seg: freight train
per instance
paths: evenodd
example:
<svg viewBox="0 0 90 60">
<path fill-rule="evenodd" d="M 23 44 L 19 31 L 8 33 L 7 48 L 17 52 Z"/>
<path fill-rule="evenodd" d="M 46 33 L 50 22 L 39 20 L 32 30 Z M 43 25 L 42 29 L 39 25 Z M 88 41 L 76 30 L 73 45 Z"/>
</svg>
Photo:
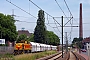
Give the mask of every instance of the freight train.
<svg viewBox="0 0 90 60">
<path fill-rule="evenodd" d="M 21 54 L 25 53 L 38 52 L 50 50 L 57 50 L 57 46 L 50 45 L 38 43 L 32 42 L 23 41 L 23 42 L 16 43 L 14 47 L 14 54 Z"/>
</svg>

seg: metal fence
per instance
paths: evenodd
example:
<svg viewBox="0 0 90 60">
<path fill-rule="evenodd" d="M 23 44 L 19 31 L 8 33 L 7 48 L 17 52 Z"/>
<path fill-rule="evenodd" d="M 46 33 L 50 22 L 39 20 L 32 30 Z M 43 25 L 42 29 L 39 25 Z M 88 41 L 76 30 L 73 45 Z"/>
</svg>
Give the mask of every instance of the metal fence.
<svg viewBox="0 0 90 60">
<path fill-rule="evenodd" d="M 0 46 L 0 54 L 6 54 L 7 53 L 12 54 L 14 51 L 14 47 L 10 47 L 4 46 Z"/>
</svg>

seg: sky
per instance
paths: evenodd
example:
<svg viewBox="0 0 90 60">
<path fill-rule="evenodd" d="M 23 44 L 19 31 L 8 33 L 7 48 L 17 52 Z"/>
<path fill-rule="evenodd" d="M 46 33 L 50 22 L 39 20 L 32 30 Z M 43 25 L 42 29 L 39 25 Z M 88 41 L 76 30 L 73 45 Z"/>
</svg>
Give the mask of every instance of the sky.
<svg viewBox="0 0 90 60">
<path fill-rule="evenodd" d="M 5 0 L 0 0 L 0 13 L 12 15 L 13 14 L 17 16 L 14 16 L 15 20 L 20 20 L 15 22 L 15 23 L 17 30 L 18 32 L 18 30 L 22 30 L 22 28 L 26 28 L 23 30 L 27 30 L 31 33 L 33 33 L 35 28 L 38 17 L 38 12 L 40 9 L 38 8 L 28 0 L 7 0 L 9 1 L 16 5 L 17 6 L 24 10 L 24 11 L 21 10 Z M 64 24 L 68 22 L 69 19 L 70 21 L 70 13 L 65 4 L 64 0 L 55 0 L 57 1 L 53 0 L 30 0 L 33 2 L 43 10 L 46 12 L 45 15 L 45 24 L 47 28 L 47 30 L 52 31 L 57 35 L 58 35 L 59 38 L 60 36 L 60 44 L 62 39 L 61 40 L 62 35 L 61 37 L 62 30 L 61 32 L 61 27 L 56 28 L 54 28 L 61 25 L 61 16 L 67 17 L 69 18 L 63 18 Z M 90 29 L 89 27 L 90 23 L 90 0 L 66 0 L 66 2 L 73 16 L 73 20 L 72 18 L 71 21 L 67 24 L 65 25 L 67 26 L 71 26 L 71 24 L 74 26 L 79 26 L 79 7 L 81 2 L 82 4 L 82 12 L 83 16 L 82 14 L 83 18 L 82 16 L 83 22 L 83 36 L 84 38 L 89 37 L 90 37 L 90 31 L 89 33 Z M 72 43 L 70 42 L 74 39 L 72 38 L 79 37 L 79 27 L 64 27 L 64 43 L 65 41 L 65 32 L 67 32 L 68 38 L 69 43 Z M 31 15 L 35 16 L 37 18 L 32 17 Z M 58 2 L 59 6 L 57 5 L 56 1 Z M 31 14 L 32 15 L 27 14 L 26 11 L 27 12 Z M 54 18 L 54 19 L 51 17 L 49 15 L 53 16 Z M 59 7 L 60 5 L 61 9 Z M 63 12 L 61 10 L 62 8 Z M 64 12 L 65 14 L 62 13 Z M 55 18 L 58 17 L 60 18 Z M 53 20 L 55 19 L 56 21 Z M 26 12 L 24 12 L 25 10 Z M 71 35 L 70 33 L 71 31 Z M 46 14 L 47 13 L 49 14 Z"/>
</svg>

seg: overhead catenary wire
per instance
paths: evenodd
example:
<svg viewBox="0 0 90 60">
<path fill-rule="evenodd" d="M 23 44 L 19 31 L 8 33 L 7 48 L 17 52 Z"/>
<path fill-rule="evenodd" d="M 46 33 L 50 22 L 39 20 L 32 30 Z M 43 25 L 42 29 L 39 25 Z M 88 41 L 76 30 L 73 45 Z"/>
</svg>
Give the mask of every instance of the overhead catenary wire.
<svg viewBox="0 0 90 60">
<path fill-rule="evenodd" d="M 48 26 L 52 28 L 53 28 L 54 31 L 58 34 L 60 34 L 56 32 L 55 28 L 54 28 L 49 24 L 47 23 Z"/>
<path fill-rule="evenodd" d="M 70 20 L 68 19 L 69 20 L 65 25 L 73 18 L 73 16 L 65 0 L 64 1 L 69 11 L 72 16 Z M 67 18 L 68 18 L 62 9 L 57 1 L 58 0 L 55 0 L 57 4 L 65 16 Z"/>
<path fill-rule="evenodd" d="M 26 17 L 26 16 L 19 16 L 19 15 L 14 15 L 14 17 L 30 18 L 30 17 Z M 46 19 L 48 20 L 48 23 L 50 23 L 50 24 L 55 24 L 55 23 L 51 23 L 49 22 L 48 14 Z M 90 24 L 90 23 L 83 23 L 83 24 Z M 60 17 L 54 17 L 54 18 L 60 18 Z M 75 23 L 79 24 L 78 22 Z M 75 18 L 73 18 L 73 21 Z M 56 24 L 58 24 L 56 23 Z M 76 20 L 75 20 L 76 21 Z M 61 23 L 60 23 L 61 24 Z M 73 24 L 74 24 L 74 23 Z M 65 24 L 66 25 L 66 24 Z M 60 27 L 60 26 L 59 27 Z"/>
<path fill-rule="evenodd" d="M 48 15 L 47 13 L 47 19 L 49 25 Z"/>
<path fill-rule="evenodd" d="M 65 16 L 69 21 L 67 23 L 66 22 L 64 26 L 69 22 L 70 22 L 73 17 L 73 15 L 71 13 L 69 7 L 68 9 L 70 13 L 72 16 L 70 19 L 70 21 L 62 9 L 57 1 L 58 0 L 55 0 L 57 4 Z M 71 32 L 70 33 L 72 32 L 72 26 L 71 28 Z M 67 4 L 66 5 L 68 8 Z M 66 1 L 65 2 L 66 4 Z"/>
<path fill-rule="evenodd" d="M 69 39 L 71 42 L 72 31 L 73 31 L 73 27 L 71 27 L 71 31 L 69 32 L 68 37 L 70 36 L 70 39 Z M 71 20 L 69 20 L 66 24 L 70 21 L 71 26 L 73 26 L 73 19 Z M 79 26 L 74 26 L 77 27 Z M 64 26 L 65 26 L 65 25 L 64 24 Z"/>
<path fill-rule="evenodd" d="M 53 16 L 50 15 L 44 11 L 47 14 L 47 16 L 49 16 L 53 18 Z M 53 19 L 56 22 L 61 26 L 60 23 L 57 22 L 57 20 Z M 22 10 L 23 11 L 22 8 L 20 9 L 20 7 L 19 8 L 20 10 Z M 32 16 L 37 19 L 35 16 Z M 17 4 L 16 6 L 18 8 Z M 29 13 L 26 11 L 26 13 Z M 55 22 L 54 24 L 56 24 Z M 5 0 L 8 1 L 8 0 Z M 52 27 L 52 28 L 54 28 Z M 9 3 L 10 3 L 10 2 Z M 11 2 L 12 3 L 12 2 Z M 13 5 L 13 4 L 12 5 Z M 15 6 L 15 5 L 14 5 Z M 25 12 L 25 11 L 24 11 Z M 32 14 L 31 14 L 32 15 Z M 47 19 L 48 20 L 48 19 Z M 50 24 L 50 23 L 49 24 Z"/>
<path fill-rule="evenodd" d="M 49 23 L 44 23 L 47 25 L 51 27 L 51 29 L 52 27 L 54 31 L 58 34 L 56 31 L 50 24 L 54 24 L 56 23 L 51 23 L 47 24 Z M 30 22 L 24 21 L 16 20 L 14 21 L 19 22 L 30 23 L 37 23 L 35 22 Z"/>
<path fill-rule="evenodd" d="M 51 25 L 47 23 L 48 26 L 52 28 L 53 28 L 53 29 L 56 33 L 56 34 L 60 35 L 59 34 L 55 29 L 55 28 L 51 26 Z"/>
<path fill-rule="evenodd" d="M 30 22 L 24 21 L 16 20 L 14 21 L 19 22 L 30 23 L 37 23 L 35 22 Z"/>
<path fill-rule="evenodd" d="M 68 20 L 69 20 L 65 13 L 57 1 L 58 0 L 55 0 L 55 1 L 60 9 Z"/>
<path fill-rule="evenodd" d="M 38 8 L 42 10 L 49 16 L 53 18 L 53 16 L 52 16 L 42 9 L 32 1 L 30 0 L 28 0 L 32 3 Z M 54 20 L 61 26 L 55 19 Z"/>
<path fill-rule="evenodd" d="M 65 0 L 64 1 L 65 3 L 67 8 L 70 13 L 71 16 L 73 17 L 73 16 Z"/>
<path fill-rule="evenodd" d="M 70 32 L 68 35 L 69 36 L 70 35 L 70 42 L 71 40 L 72 33 L 73 31 L 73 27 L 71 27 L 71 31 Z M 73 25 L 73 19 L 72 22 L 70 21 L 71 26 Z"/>
<path fill-rule="evenodd" d="M 38 8 L 41 10 L 42 10 L 51 17 L 54 17 L 52 16 L 46 12 L 33 2 L 34 1 L 28 0 Z"/>
<path fill-rule="evenodd" d="M 30 9 L 31 5 L 30 7 L 30 1 L 29 4 L 29 12 L 30 14 Z"/>
<path fill-rule="evenodd" d="M 64 26 L 67 24 L 67 23 L 71 21 L 71 19 L 73 18 L 73 16 L 65 0 L 64 1 L 66 5 L 66 6 L 68 9 L 70 13 L 70 17 L 71 17 L 70 20 L 67 18 L 70 21 L 66 22 Z M 55 0 L 57 4 L 65 16 L 66 17 L 67 17 L 66 15 L 60 6 L 59 3 L 57 2 L 57 0 Z M 68 36 L 70 35 L 71 38 L 71 33 L 72 33 L 72 27 L 71 27 L 71 30 Z M 70 22 L 71 26 L 73 25 L 73 23 L 72 24 Z M 72 39 L 70 38 L 70 39 Z"/>
<path fill-rule="evenodd" d="M 16 22 L 20 22 L 31 23 L 37 23 L 35 22 L 34 22 L 22 21 L 15 19 Z M 57 24 L 55 23 L 44 23 L 49 25 L 52 24 Z M 52 26 L 52 28 L 53 28 L 53 27 Z"/>
<path fill-rule="evenodd" d="M 57 1 L 58 0 L 55 0 L 55 1 L 61 10 L 65 16 L 66 16 L 66 15 L 59 4 Z"/>
<path fill-rule="evenodd" d="M 70 17 L 69 16 L 70 20 L 68 18 L 64 12 L 61 7 L 57 1 L 58 0 L 55 0 L 55 1 L 60 9 L 63 13 L 65 15 L 65 19 L 66 18 L 69 20 L 64 26 L 70 21 L 73 17 L 74 16 Z M 70 10 L 69 9 L 69 11 L 70 11 Z M 70 13 L 71 15 L 71 12 Z"/>
<path fill-rule="evenodd" d="M 59 29 L 55 21 L 54 22 L 55 23 L 57 30 L 60 31 L 58 32 L 62 34 Z M 54 18 L 53 17 L 53 19 L 54 19 Z M 64 36 L 64 35 L 63 34 L 63 36 Z"/>
<path fill-rule="evenodd" d="M 66 1 L 67 0 L 64 0 L 65 4 L 67 8 L 70 13 L 70 17 L 71 15 L 73 19 L 73 17 L 73 16 L 70 10 Z M 71 39 L 71 35 L 73 30 L 72 26 L 71 28 L 71 31 L 69 35 L 68 36 L 70 35 L 70 41 Z M 73 21 L 72 19 L 72 24 L 70 20 L 70 22 L 71 26 L 73 25 Z M 75 19 L 75 21 L 76 21 L 76 20 Z M 68 20 L 68 22 L 69 22 L 69 21 Z"/>
<path fill-rule="evenodd" d="M 66 6 L 68 10 L 69 11 L 71 16 L 73 17 L 73 15 L 70 10 L 66 1 L 67 0 L 64 0 Z M 74 20 L 76 21 L 75 18 Z"/>
<path fill-rule="evenodd" d="M 19 22 L 30 23 L 37 23 L 35 22 L 30 22 L 24 21 L 16 20 L 14 21 Z M 55 30 L 50 24 L 55 24 L 57 23 L 51 23 L 47 24 L 49 23 L 44 23 L 54 29 L 54 31 L 58 34 Z M 16 14 L 16 16 L 17 16 L 17 15 Z M 59 32 L 60 32 L 60 31 L 59 30 Z"/>
<path fill-rule="evenodd" d="M 22 16 L 14 15 L 14 17 L 20 17 L 25 18 L 29 18 L 31 17 Z"/>
<path fill-rule="evenodd" d="M 34 16 L 28 12 L 14 4 L 10 1 L 6 0 L 6 1 L 10 3 L 21 10 L 28 14 L 36 19 L 38 18 Z"/>
<path fill-rule="evenodd" d="M 70 19 L 64 26 L 69 22 L 70 22 L 73 17 L 71 18 Z"/>
<path fill-rule="evenodd" d="M 49 14 L 42 9 L 32 1 L 30 0 L 28 0 L 32 3 L 38 8 L 44 11 L 47 15 L 48 16 L 52 17 L 53 19 L 54 17 Z M 60 23 L 59 23 L 54 19 L 53 20 L 59 24 L 61 27 Z M 48 22 L 49 23 L 49 20 L 47 18 Z M 61 33 L 60 30 L 59 32 Z M 55 22 L 55 24 L 56 24 L 56 23 Z M 47 25 L 48 25 L 48 24 L 47 23 Z M 51 25 L 49 25 L 49 26 L 50 26 Z M 58 29 L 58 28 L 57 27 L 57 29 Z"/>
<path fill-rule="evenodd" d="M 62 34 L 58 28 L 58 27 L 55 21 L 54 22 L 56 26 L 56 27 L 61 34 Z M 54 18 L 53 17 L 53 19 L 54 19 Z"/>
</svg>

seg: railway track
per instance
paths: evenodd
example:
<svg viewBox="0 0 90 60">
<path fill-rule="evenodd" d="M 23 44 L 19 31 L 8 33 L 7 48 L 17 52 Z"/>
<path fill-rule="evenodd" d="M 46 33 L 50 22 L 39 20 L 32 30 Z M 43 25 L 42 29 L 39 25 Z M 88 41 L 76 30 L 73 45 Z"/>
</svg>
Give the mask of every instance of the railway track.
<svg viewBox="0 0 90 60">
<path fill-rule="evenodd" d="M 73 52 L 70 52 L 70 56 L 69 60 L 76 60 L 76 57 Z"/>
<path fill-rule="evenodd" d="M 60 52 L 49 56 L 38 59 L 36 60 L 57 60 L 62 56 L 62 52 Z"/>
<path fill-rule="evenodd" d="M 77 53 L 75 52 L 70 52 L 70 56 L 69 60 L 86 60 L 86 59 Z"/>
<path fill-rule="evenodd" d="M 62 57 L 62 53 L 60 52 L 56 54 L 46 57 L 38 59 L 36 60 L 87 60 L 85 58 L 78 54 L 79 53 L 73 52 L 72 51 L 70 52 L 66 53 L 68 54 L 64 53 L 63 59 Z"/>
<path fill-rule="evenodd" d="M 56 55 L 46 60 L 58 60 L 62 55 L 62 53 L 60 53 Z M 64 55 L 64 52 L 63 53 Z"/>
</svg>

